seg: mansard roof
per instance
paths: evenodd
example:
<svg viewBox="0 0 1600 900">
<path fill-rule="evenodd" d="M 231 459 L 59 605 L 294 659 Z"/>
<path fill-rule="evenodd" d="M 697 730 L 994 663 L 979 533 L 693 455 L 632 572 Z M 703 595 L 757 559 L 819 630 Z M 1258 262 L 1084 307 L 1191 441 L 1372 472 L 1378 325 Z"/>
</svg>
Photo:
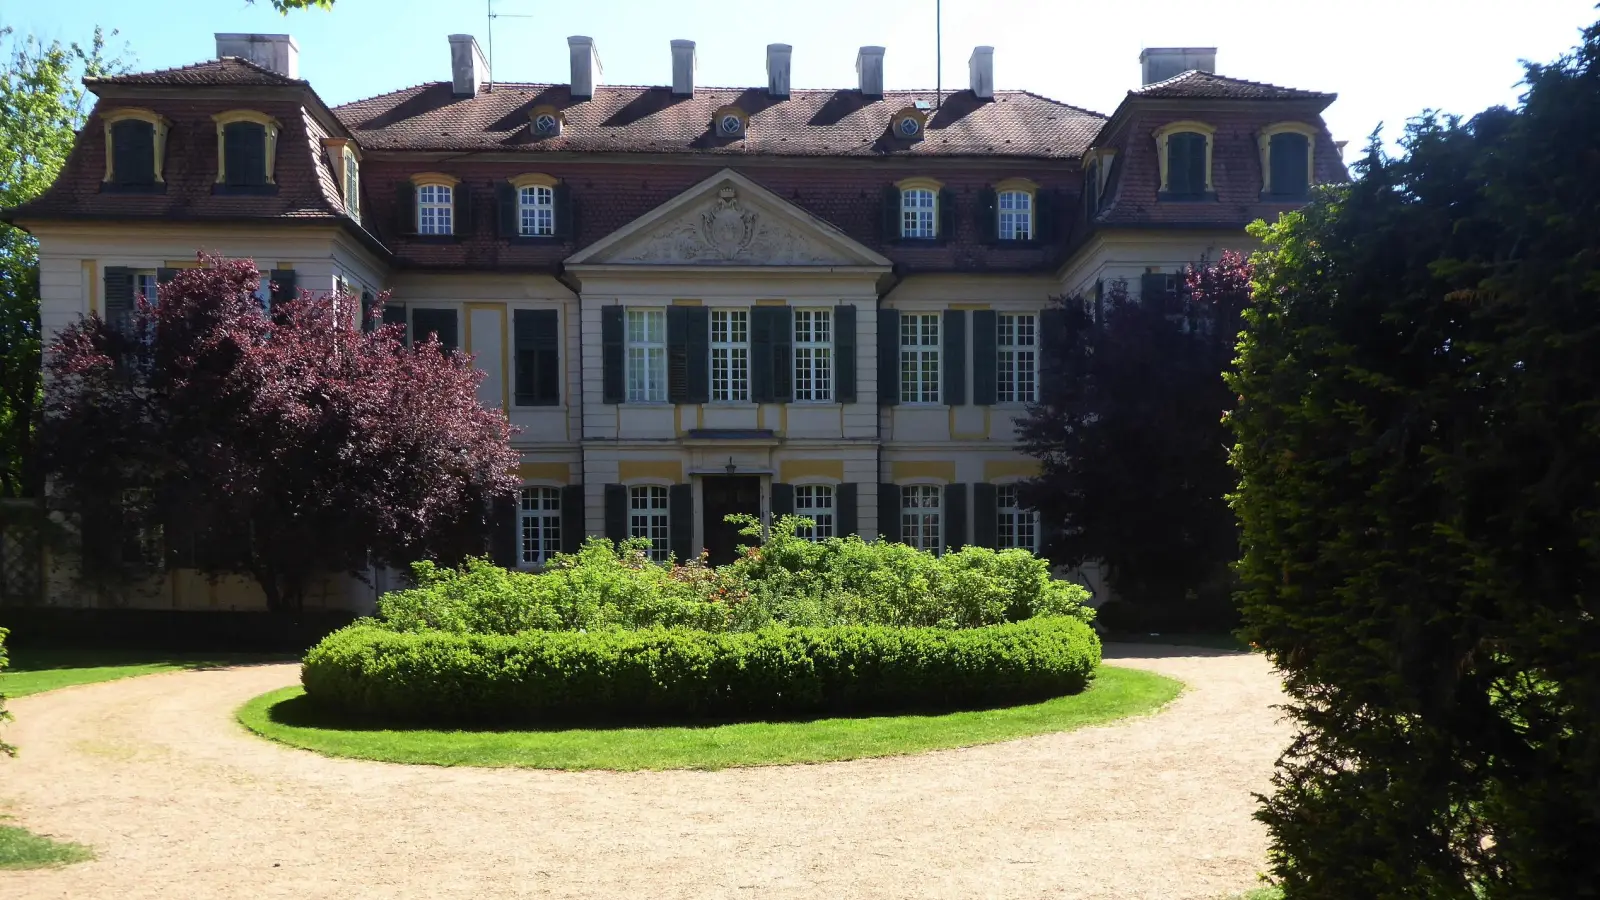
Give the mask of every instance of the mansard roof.
<svg viewBox="0 0 1600 900">
<path fill-rule="evenodd" d="M 236 86 L 305 86 L 307 81 L 290 78 L 242 58 L 234 57 L 223 57 L 191 65 L 147 72 L 85 78 L 84 83 L 92 89 L 102 85 Z"/>
<path fill-rule="evenodd" d="M 789 98 L 777 98 L 758 88 L 697 88 L 691 97 L 674 96 L 668 87 L 598 86 L 592 99 L 573 98 L 567 85 L 496 83 L 491 90 L 469 98 L 454 97 L 448 81 L 421 85 L 335 107 L 334 112 L 367 150 L 676 153 L 688 152 L 726 156 L 985 157 L 1074 159 L 1080 156 L 1107 117 L 1024 91 L 996 91 L 993 100 L 980 100 L 970 91 L 949 92 L 937 106 L 934 91 L 888 91 L 883 98 L 868 97 L 855 90 L 794 90 Z M 897 111 L 923 103 L 930 116 L 922 139 L 905 141 L 890 134 L 891 119 Z M 748 112 L 750 122 L 743 138 L 720 138 L 709 128 L 715 112 L 726 104 Z M 530 111 L 546 104 L 561 110 L 566 122 L 560 135 L 538 136 L 529 129 Z"/>
<path fill-rule="evenodd" d="M 1233 78 L 1196 70 L 1190 70 L 1163 81 L 1153 83 L 1129 92 L 1130 98 L 1185 99 L 1292 100 L 1312 100 L 1325 101 L 1324 106 L 1336 99 L 1336 94 L 1310 91 Z"/>
</svg>

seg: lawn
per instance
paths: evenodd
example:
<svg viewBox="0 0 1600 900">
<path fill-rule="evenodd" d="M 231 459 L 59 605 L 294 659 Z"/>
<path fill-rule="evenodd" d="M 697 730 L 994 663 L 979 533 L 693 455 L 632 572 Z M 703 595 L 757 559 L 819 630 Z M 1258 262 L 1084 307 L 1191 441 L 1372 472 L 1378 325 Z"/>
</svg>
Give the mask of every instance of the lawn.
<svg viewBox="0 0 1600 900">
<path fill-rule="evenodd" d="M 10 650 L 10 664 L 0 676 L 0 695 L 14 698 L 70 686 L 94 683 L 182 669 L 195 669 L 268 659 L 262 656 L 165 654 L 137 651 L 94 649 L 19 649 Z"/>
<path fill-rule="evenodd" d="M 93 858 L 93 852 L 87 847 L 79 844 L 57 841 L 45 836 L 37 835 L 15 826 L 0 824 L 0 870 L 15 869 L 27 869 L 80 862 Z"/>
<path fill-rule="evenodd" d="M 1181 693 L 1181 682 L 1139 670 L 1104 665 L 1085 692 L 1034 704 L 991 710 L 922 715 L 826 719 L 796 722 L 761 722 L 684 727 L 577 728 L 521 731 L 365 728 L 327 721 L 296 686 L 257 697 L 239 709 L 239 720 L 258 735 L 325 755 L 414 764 L 530 767 L 567 770 L 718 769 L 737 766 L 812 763 L 914 753 L 997 742 L 1084 727 L 1157 710 Z"/>
</svg>

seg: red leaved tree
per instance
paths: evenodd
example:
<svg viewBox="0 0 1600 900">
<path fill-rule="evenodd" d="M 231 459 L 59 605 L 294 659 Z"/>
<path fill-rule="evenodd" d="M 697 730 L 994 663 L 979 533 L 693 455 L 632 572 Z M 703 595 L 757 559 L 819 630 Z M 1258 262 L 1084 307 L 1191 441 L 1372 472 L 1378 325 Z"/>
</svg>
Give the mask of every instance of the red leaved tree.
<svg viewBox="0 0 1600 900">
<path fill-rule="evenodd" d="M 158 305 L 139 298 L 126 321 L 107 322 L 94 315 L 67 328 L 48 349 L 45 411 L 40 431 L 41 456 L 52 506 L 82 524 L 82 575 L 91 582 L 128 583 L 172 565 L 255 579 L 273 610 L 298 611 L 312 579 L 328 573 L 359 573 L 370 564 L 395 566 L 426 557 L 447 562 L 484 551 L 494 502 L 514 492 L 517 458 L 504 415 L 480 406 L 475 391 L 481 376 L 463 355 L 444 352 L 433 339 L 407 348 L 399 326 L 365 330 L 354 298 L 302 292 L 297 299 L 274 303 L 269 316 L 254 295 L 261 277 L 252 262 L 201 256 L 201 267 L 182 271 L 161 288 Z"/>
</svg>

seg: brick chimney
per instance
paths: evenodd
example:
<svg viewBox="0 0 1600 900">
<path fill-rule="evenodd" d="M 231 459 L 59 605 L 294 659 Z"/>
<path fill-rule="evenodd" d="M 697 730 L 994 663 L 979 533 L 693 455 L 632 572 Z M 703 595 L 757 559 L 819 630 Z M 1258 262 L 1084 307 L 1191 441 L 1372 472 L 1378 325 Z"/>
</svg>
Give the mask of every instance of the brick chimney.
<svg viewBox="0 0 1600 900">
<path fill-rule="evenodd" d="M 287 34 L 214 33 L 217 57 L 239 57 L 288 78 L 298 78 L 298 46 L 293 37 Z"/>
</svg>

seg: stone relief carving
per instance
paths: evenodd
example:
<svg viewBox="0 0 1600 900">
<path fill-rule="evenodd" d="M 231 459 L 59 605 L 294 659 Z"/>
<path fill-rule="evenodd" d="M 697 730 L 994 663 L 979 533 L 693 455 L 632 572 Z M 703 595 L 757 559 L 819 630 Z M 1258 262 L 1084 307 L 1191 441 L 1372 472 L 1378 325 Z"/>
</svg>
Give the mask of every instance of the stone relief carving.
<svg viewBox="0 0 1600 900">
<path fill-rule="evenodd" d="M 745 265 L 847 265 L 853 261 L 813 240 L 801 231 L 742 203 L 735 188 L 726 184 L 718 190 L 714 199 L 699 211 L 661 225 L 622 249 L 614 261 L 625 263 L 673 263 Z"/>
</svg>

